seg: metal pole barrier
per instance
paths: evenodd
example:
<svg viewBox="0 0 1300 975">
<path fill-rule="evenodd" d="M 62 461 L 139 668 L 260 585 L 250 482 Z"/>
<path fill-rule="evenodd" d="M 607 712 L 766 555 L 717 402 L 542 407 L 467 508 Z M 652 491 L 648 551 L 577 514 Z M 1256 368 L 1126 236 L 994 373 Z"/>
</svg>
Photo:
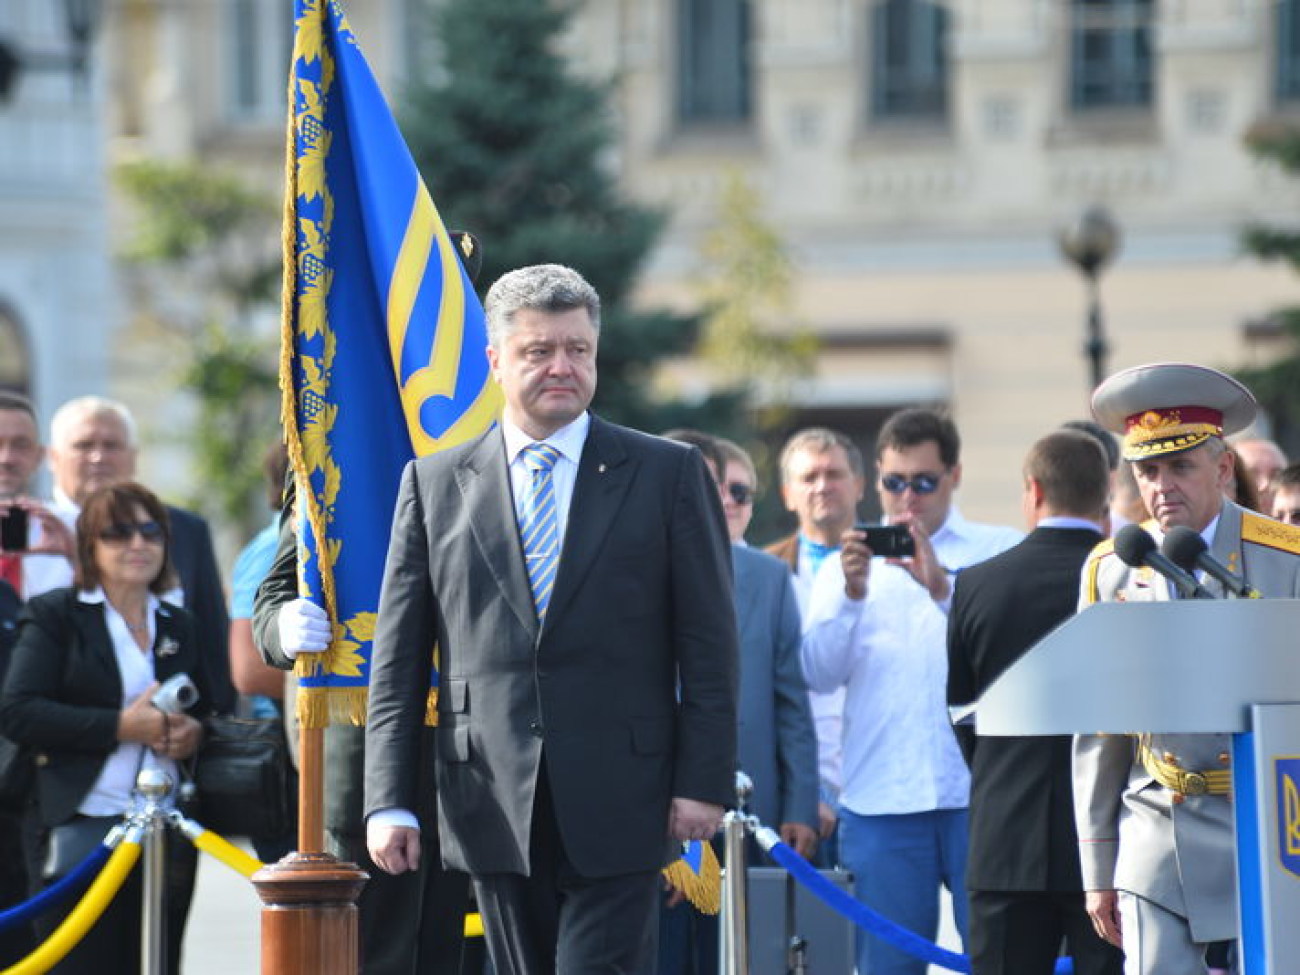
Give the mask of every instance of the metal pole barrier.
<svg viewBox="0 0 1300 975">
<path fill-rule="evenodd" d="M 744 808 L 752 792 L 752 780 L 739 770 L 736 774 L 736 808 L 725 815 L 723 821 L 723 855 L 720 924 L 720 970 L 723 975 L 748 975 L 750 967 L 748 939 L 747 874 L 745 839 L 746 826 Z"/>
<path fill-rule="evenodd" d="M 785 873 L 785 927 L 786 949 L 786 968 L 788 975 L 807 975 L 806 957 L 807 941 L 797 933 L 796 884 L 792 874 Z"/>
<path fill-rule="evenodd" d="M 167 823 L 165 801 L 172 791 L 171 778 L 158 768 L 144 768 L 137 776 L 136 789 L 145 798 L 145 806 L 139 815 L 145 828 L 143 839 L 143 897 L 141 956 L 144 975 L 163 975 L 166 969 L 165 941 L 166 927 L 164 900 L 166 893 L 166 841 Z"/>
</svg>

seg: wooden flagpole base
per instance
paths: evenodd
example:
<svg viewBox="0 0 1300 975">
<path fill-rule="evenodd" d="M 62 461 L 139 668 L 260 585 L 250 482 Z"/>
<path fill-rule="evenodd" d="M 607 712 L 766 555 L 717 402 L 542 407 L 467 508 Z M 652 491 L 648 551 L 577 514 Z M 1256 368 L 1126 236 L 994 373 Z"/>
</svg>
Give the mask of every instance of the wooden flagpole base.
<svg viewBox="0 0 1300 975">
<path fill-rule="evenodd" d="M 261 915 L 261 975 L 357 975 L 359 963 L 359 944 L 357 898 L 369 876 L 362 869 L 324 853 L 295 852 L 255 873 L 251 879 L 264 904 Z"/>
</svg>

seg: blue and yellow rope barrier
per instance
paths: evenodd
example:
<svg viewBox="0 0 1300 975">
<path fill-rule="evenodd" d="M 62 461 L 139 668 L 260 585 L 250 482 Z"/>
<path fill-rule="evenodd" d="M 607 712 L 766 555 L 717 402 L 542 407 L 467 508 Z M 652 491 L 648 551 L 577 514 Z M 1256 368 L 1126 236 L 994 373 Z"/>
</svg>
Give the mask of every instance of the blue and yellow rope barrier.
<svg viewBox="0 0 1300 975">
<path fill-rule="evenodd" d="M 0 975 L 42 975 L 60 962 L 76 945 L 99 919 L 121 887 L 141 856 L 140 838 L 143 828 L 133 825 L 127 831 L 123 840 L 113 852 L 83 897 L 49 938 L 24 959 L 3 971 Z"/>
</svg>

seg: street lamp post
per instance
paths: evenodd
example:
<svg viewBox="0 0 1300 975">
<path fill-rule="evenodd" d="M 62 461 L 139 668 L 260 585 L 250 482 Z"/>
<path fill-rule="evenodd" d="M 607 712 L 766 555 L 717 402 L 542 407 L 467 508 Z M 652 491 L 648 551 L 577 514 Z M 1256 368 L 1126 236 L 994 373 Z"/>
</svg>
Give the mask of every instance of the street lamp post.
<svg viewBox="0 0 1300 975">
<path fill-rule="evenodd" d="M 1090 363 L 1092 389 L 1098 387 L 1105 377 L 1105 359 L 1108 349 L 1105 337 L 1100 297 L 1099 279 L 1102 271 L 1111 261 L 1119 249 L 1121 237 L 1119 227 L 1105 207 L 1094 205 L 1087 208 L 1078 219 L 1059 232 L 1058 241 L 1062 253 L 1083 275 L 1088 291 L 1088 316 L 1084 351 Z"/>
</svg>

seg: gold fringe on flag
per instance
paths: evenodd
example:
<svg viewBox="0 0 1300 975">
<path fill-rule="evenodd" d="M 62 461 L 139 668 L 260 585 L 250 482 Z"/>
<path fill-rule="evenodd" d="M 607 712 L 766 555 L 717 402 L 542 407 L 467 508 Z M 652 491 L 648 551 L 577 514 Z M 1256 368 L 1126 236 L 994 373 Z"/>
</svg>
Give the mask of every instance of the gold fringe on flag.
<svg viewBox="0 0 1300 975">
<path fill-rule="evenodd" d="M 297 695 L 296 712 L 300 726 L 308 728 L 323 728 L 333 725 L 344 725 L 363 726 L 366 722 L 368 688 L 300 688 Z M 426 701 L 425 725 L 436 726 L 438 722 L 437 708 L 438 694 L 437 689 L 429 689 Z"/>
<path fill-rule="evenodd" d="M 710 843 L 703 841 L 700 870 L 697 874 L 683 858 L 679 858 L 662 871 L 671 886 L 682 892 L 689 902 L 704 914 L 715 915 L 720 912 L 721 890 L 721 868 Z"/>
</svg>

